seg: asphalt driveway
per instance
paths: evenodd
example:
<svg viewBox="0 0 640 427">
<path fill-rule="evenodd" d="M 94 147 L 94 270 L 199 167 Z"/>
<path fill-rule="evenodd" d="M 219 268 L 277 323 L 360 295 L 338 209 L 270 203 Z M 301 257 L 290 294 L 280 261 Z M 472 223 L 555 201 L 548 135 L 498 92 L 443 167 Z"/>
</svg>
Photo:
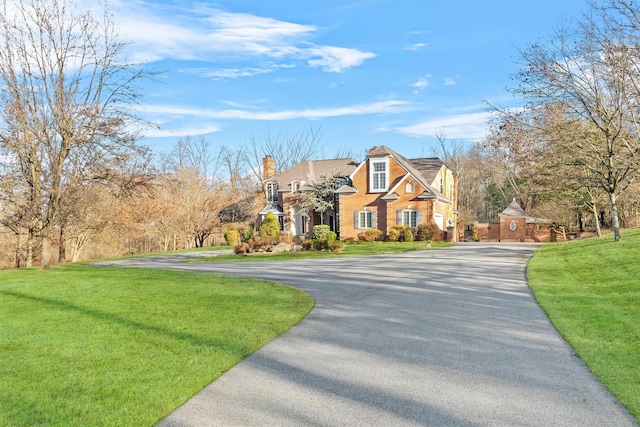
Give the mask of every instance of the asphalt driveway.
<svg viewBox="0 0 640 427">
<path fill-rule="evenodd" d="M 160 423 L 161 426 L 566 426 L 637 426 L 636 422 L 600 384 L 557 333 L 535 301 L 526 284 L 524 269 L 536 245 L 502 243 L 498 244 L 464 244 L 448 249 L 391 255 L 299 261 L 214 264 L 183 264 L 169 256 L 117 261 L 124 266 L 208 271 L 262 278 L 292 285 L 311 294 L 317 305 L 301 323 L 224 374 Z"/>
</svg>

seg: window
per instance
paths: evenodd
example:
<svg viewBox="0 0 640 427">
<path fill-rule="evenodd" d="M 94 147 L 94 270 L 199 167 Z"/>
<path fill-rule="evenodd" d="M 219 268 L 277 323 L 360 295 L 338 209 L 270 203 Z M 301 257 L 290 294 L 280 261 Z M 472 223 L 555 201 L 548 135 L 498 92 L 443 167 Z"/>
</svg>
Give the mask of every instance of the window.
<svg viewBox="0 0 640 427">
<path fill-rule="evenodd" d="M 371 229 L 375 228 L 375 212 L 371 211 L 360 211 L 354 213 L 354 223 L 355 221 L 354 228 L 357 229 Z"/>
<path fill-rule="evenodd" d="M 405 193 L 409 194 L 414 192 L 414 184 L 412 182 L 408 182 L 405 187 Z"/>
<path fill-rule="evenodd" d="M 397 224 L 412 227 L 417 227 L 421 222 L 421 218 L 420 211 L 409 209 L 404 210 L 397 211 Z"/>
<path fill-rule="evenodd" d="M 388 178 L 387 171 L 388 161 L 371 161 L 371 191 L 375 192 L 384 191 L 387 189 L 388 185 L 387 178 Z"/>
<path fill-rule="evenodd" d="M 284 231 L 284 215 L 277 215 L 277 216 L 279 223 L 280 227 L 280 231 Z"/>
<path fill-rule="evenodd" d="M 278 199 L 278 190 L 277 183 L 275 182 L 268 182 L 266 185 L 266 193 L 267 201 L 270 202 L 276 202 Z"/>
<path fill-rule="evenodd" d="M 296 181 L 293 181 L 291 184 L 292 191 L 293 193 L 297 193 L 298 192 L 300 187 L 300 183 Z"/>
<path fill-rule="evenodd" d="M 444 191 L 444 181 L 442 176 L 440 176 L 440 180 L 439 189 L 440 193 L 443 193 Z"/>
<path fill-rule="evenodd" d="M 307 220 L 308 220 L 306 215 L 302 214 L 300 218 L 301 226 L 301 230 L 300 230 L 302 235 L 306 235 L 307 233 Z"/>
</svg>

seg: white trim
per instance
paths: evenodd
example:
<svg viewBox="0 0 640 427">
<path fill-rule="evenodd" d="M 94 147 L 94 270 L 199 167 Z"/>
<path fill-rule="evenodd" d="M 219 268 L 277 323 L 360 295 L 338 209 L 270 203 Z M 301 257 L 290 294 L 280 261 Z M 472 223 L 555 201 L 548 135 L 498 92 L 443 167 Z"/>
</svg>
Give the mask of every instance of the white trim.
<svg viewBox="0 0 640 427">
<path fill-rule="evenodd" d="M 384 158 L 376 159 L 369 158 L 369 193 L 379 193 L 388 191 L 390 178 L 390 165 L 389 158 L 388 157 Z M 374 177 L 377 174 L 381 174 L 384 173 L 384 180 L 382 188 L 374 188 Z M 384 164 L 385 170 L 376 172 L 375 167 L 376 164 Z"/>
<path fill-rule="evenodd" d="M 362 230 L 375 229 L 376 227 L 376 212 L 368 210 L 363 210 L 359 211 L 355 211 L 354 216 L 354 229 L 358 230 Z M 370 227 L 364 226 L 363 228 L 361 218 L 363 214 L 370 217 Z"/>
</svg>

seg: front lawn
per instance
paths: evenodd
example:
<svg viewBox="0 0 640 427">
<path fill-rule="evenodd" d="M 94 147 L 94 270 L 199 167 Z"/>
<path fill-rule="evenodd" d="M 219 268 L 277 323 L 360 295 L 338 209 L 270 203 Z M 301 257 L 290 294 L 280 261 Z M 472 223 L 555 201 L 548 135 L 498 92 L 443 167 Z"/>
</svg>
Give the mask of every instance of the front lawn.
<svg viewBox="0 0 640 427">
<path fill-rule="evenodd" d="M 602 382 L 626 407 L 640 422 L 640 229 L 624 233 L 622 241 L 614 242 L 611 236 L 601 239 L 593 239 L 543 246 L 534 255 L 528 267 L 528 277 L 529 283 L 538 301 L 558 330 L 572 346 L 579 356 Z"/>
<path fill-rule="evenodd" d="M 0 425 L 5 426 L 145 426 L 154 424 L 235 364 L 300 321 L 312 309 L 313 301 L 307 294 L 292 288 L 258 280 L 206 274 L 136 269 L 101 268 L 67 265 L 44 271 L 32 269 L 0 271 Z"/>
<path fill-rule="evenodd" d="M 455 245 L 453 242 L 444 242 L 440 241 L 432 242 L 428 248 L 426 241 L 420 242 L 350 242 L 346 243 L 344 250 L 339 252 L 311 251 L 286 252 L 272 253 L 256 253 L 245 256 L 233 254 L 208 257 L 195 258 L 191 262 L 241 262 L 254 261 L 287 260 L 317 258 L 347 256 L 361 256 L 383 254 L 399 253 L 420 250 L 437 249 Z"/>
</svg>

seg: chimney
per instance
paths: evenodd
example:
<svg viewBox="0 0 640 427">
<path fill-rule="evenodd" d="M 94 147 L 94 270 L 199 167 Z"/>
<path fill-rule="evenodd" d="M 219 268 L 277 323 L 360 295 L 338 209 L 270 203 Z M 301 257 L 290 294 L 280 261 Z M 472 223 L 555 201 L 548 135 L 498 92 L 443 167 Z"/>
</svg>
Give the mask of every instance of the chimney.
<svg viewBox="0 0 640 427">
<path fill-rule="evenodd" d="M 266 180 L 270 178 L 274 175 L 276 171 L 275 166 L 275 162 L 273 158 L 268 155 L 263 158 L 263 179 Z"/>
</svg>

